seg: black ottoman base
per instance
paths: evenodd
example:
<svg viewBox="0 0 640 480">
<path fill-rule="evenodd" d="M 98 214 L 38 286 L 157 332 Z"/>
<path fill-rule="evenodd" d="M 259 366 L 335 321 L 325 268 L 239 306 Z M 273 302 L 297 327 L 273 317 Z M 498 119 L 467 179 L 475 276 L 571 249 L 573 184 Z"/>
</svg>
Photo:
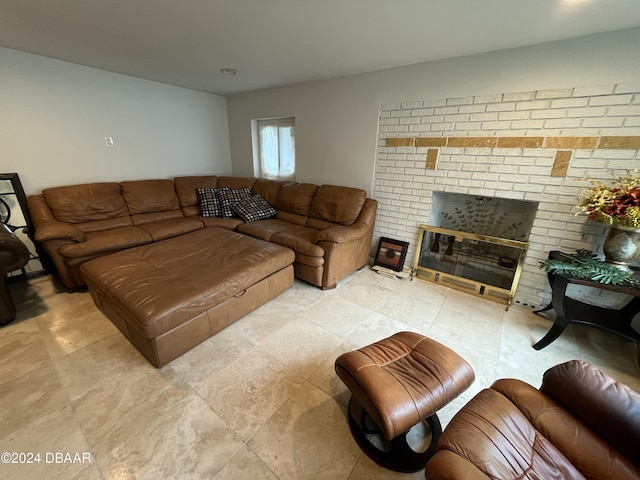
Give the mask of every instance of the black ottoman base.
<svg viewBox="0 0 640 480">
<path fill-rule="evenodd" d="M 358 401 L 352 396 L 349 403 L 348 410 L 349 424 L 352 435 L 363 452 L 376 463 L 388 469 L 404 473 L 415 472 L 425 468 L 426 463 L 435 452 L 438 440 L 442 432 L 440 421 L 435 413 L 418 424 L 403 434 L 396 437 L 390 441 L 386 440 L 381 430 Z M 430 437 L 429 443 L 425 449 L 424 442 Z M 414 450 L 411 444 L 419 443 Z M 418 432 L 421 428 L 425 432 Z"/>
</svg>

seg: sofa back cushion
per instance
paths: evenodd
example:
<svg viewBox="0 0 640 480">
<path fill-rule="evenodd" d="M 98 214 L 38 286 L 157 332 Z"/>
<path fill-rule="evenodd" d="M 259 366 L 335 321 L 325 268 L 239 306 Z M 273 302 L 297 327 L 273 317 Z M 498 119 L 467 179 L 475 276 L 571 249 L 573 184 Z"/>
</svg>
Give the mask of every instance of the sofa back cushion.
<svg viewBox="0 0 640 480">
<path fill-rule="evenodd" d="M 285 182 L 278 180 L 262 178 L 258 178 L 253 185 L 252 192 L 254 196 L 258 194 L 272 206 L 276 207 L 281 188 Z"/>
<path fill-rule="evenodd" d="M 131 218 L 128 214 L 127 216 L 119 217 L 108 219 L 85 222 L 78 224 L 77 226 L 83 233 L 88 233 L 107 230 L 121 227 L 134 225 Z"/>
<path fill-rule="evenodd" d="M 640 444 L 640 395 L 629 387 L 616 381 L 588 362 L 577 360 L 572 360 L 552 367 L 545 372 L 540 390 L 550 396 L 587 425 L 617 451 L 621 453 L 640 470 L 640 456 L 637 449 Z"/>
<path fill-rule="evenodd" d="M 304 216 L 308 216 L 310 211 L 312 201 L 318 189 L 317 185 L 302 183 L 290 182 L 282 185 L 277 201 L 276 208 L 280 211 Z"/>
<path fill-rule="evenodd" d="M 239 177 L 223 176 L 219 176 L 218 179 L 218 188 L 228 187 L 234 190 L 246 188 L 252 188 L 256 180 L 256 177 Z"/>
<path fill-rule="evenodd" d="M 174 178 L 174 186 L 180 205 L 183 209 L 187 207 L 199 206 L 199 199 L 196 192 L 198 188 L 216 189 L 218 181 L 218 176 L 188 176 L 186 177 L 178 177 Z"/>
<path fill-rule="evenodd" d="M 354 223 L 358 217 L 366 199 L 366 193 L 364 190 L 355 188 L 329 185 L 322 185 L 318 189 L 312 200 L 310 210 L 310 216 L 322 220 L 343 225 L 350 225 Z"/>
<path fill-rule="evenodd" d="M 57 220 L 61 222 L 74 223 L 79 223 L 102 220 L 126 216 L 129 214 L 125 201 L 122 195 L 120 184 L 113 182 L 108 183 L 96 183 L 67 186 L 44 189 L 42 193 L 46 203 Z"/>
<path fill-rule="evenodd" d="M 131 215 L 157 212 L 180 209 L 180 207 L 173 183 L 171 180 L 160 179 L 156 180 L 124 181 L 120 183 L 127 206 Z"/>
<path fill-rule="evenodd" d="M 515 379 L 500 379 L 492 384 L 491 389 L 499 393 L 527 419 L 524 423 L 515 421 L 515 415 L 500 415 L 502 423 L 507 420 L 512 430 L 508 435 L 516 437 L 526 430 L 536 433 L 529 446 L 522 442 L 511 442 L 526 450 L 520 452 L 522 458 L 532 458 L 532 469 L 538 473 L 540 478 L 553 478 L 549 471 L 543 472 L 536 467 L 537 457 L 541 451 L 536 449 L 540 439 L 550 442 L 558 453 L 549 456 L 546 461 L 553 467 L 554 463 L 568 460 L 578 472 L 589 473 L 586 478 L 637 479 L 639 473 L 618 450 L 577 417 L 573 409 L 566 409 L 553 398 L 522 381 Z M 488 412 L 501 412 L 492 405 L 485 405 L 484 421 L 492 415 Z M 573 391 L 570 379 L 565 378 L 561 388 Z M 578 476 L 564 474 L 558 478 L 582 478 Z M 600 410 L 597 415 L 607 416 Z M 633 452 L 636 457 L 637 447 Z M 608 405 L 604 409 L 608 411 Z"/>
</svg>

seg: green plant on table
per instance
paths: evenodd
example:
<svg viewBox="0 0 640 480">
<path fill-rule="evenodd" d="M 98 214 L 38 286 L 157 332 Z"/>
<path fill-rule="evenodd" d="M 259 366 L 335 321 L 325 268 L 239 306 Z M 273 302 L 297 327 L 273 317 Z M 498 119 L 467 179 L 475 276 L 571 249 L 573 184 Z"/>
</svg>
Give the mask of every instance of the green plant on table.
<svg viewBox="0 0 640 480">
<path fill-rule="evenodd" d="M 575 254 L 567 255 L 562 259 L 548 259 L 540 262 L 539 267 L 550 273 L 564 275 L 596 281 L 603 284 L 621 285 L 640 288 L 640 280 L 636 279 L 633 273 L 619 268 L 613 265 L 608 264 L 599 259 L 595 253 L 585 249 L 580 249 Z"/>
</svg>

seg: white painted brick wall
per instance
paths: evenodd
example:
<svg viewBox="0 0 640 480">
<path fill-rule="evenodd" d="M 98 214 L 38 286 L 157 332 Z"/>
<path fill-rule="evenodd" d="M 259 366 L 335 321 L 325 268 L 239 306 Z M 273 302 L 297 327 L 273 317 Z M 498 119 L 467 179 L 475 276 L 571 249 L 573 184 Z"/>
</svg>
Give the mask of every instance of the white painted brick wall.
<svg viewBox="0 0 640 480">
<path fill-rule="evenodd" d="M 545 272 L 537 267 L 553 248 L 569 252 L 585 247 L 601 254 L 601 245 L 608 228 L 576 215 L 579 194 L 590 185 L 584 176 L 589 175 L 605 181 L 624 174 L 627 169 L 640 168 L 640 151 L 616 150 L 574 150 L 567 177 L 550 177 L 556 151 L 552 149 L 518 148 L 440 148 L 436 170 L 426 170 L 427 147 L 386 147 L 386 139 L 390 137 L 554 136 L 640 135 L 640 83 L 593 86 L 439 99 L 408 100 L 400 103 L 387 103 L 380 106 L 378 144 L 373 195 L 379 202 L 374 238 L 374 248 L 380 235 L 410 242 L 406 265 L 412 266 L 420 224 L 427 224 L 435 212 L 431 212 L 433 191 L 441 191 L 524 200 L 539 202 L 538 211 L 529 240 L 530 244 L 516 297 L 518 303 L 538 306 L 548 303 L 550 295 Z"/>
</svg>

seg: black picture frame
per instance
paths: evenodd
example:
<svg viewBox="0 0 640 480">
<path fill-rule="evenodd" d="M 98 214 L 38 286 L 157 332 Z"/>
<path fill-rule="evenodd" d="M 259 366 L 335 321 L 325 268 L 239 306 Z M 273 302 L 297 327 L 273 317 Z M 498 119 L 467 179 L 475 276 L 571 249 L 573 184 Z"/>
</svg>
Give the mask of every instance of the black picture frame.
<svg viewBox="0 0 640 480">
<path fill-rule="evenodd" d="M 408 242 L 393 239 L 385 237 L 380 237 L 376 253 L 374 259 L 374 266 L 379 266 L 399 272 L 403 270 L 406 256 L 409 244 Z"/>
</svg>

